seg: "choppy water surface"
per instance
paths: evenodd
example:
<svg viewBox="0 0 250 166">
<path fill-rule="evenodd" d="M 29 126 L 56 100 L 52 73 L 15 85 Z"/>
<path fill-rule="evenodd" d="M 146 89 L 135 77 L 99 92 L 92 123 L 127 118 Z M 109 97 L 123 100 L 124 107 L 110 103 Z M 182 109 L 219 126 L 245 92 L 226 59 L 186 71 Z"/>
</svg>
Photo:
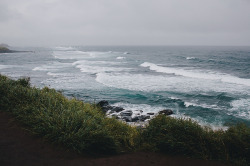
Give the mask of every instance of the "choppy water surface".
<svg viewBox="0 0 250 166">
<path fill-rule="evenodd" d="M 24 48 L 17 48 L 35 51 L 32 53 L 20 53 L 0 54 L 0 73 L 16 78 L 23 76 L 27 76 L 31 77 L 32 84 L 39 87 L 49 86 L 58 90 L 63 90 L 64 94 L 68 96 L 74 96 L 80 99 L 91 102 L 96 102 L 102 100 L 108 100 L 112 105 L 119 106 L 131 111 L 143 110 L 145 114 L 149 112 L 157 112 L 163 109 L 168 108 L 174 111 L 173 117 L 189 117 L 197 121 L 202 124 L 210 125 L 214 127 L 220 127 L 240 122 L 246 122 L 250 127 L 250 47 L 193 47 L 175 46 L 127 47 L 79 47 Z"/>
</svg>

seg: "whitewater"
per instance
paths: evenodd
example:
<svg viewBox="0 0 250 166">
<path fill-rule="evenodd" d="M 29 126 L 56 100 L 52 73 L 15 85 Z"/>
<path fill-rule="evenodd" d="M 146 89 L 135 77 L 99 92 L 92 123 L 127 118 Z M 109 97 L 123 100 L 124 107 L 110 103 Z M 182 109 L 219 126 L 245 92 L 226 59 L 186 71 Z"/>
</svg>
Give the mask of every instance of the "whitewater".
<svg viewBox="0 0 250 166">
<path fill-rule="evenodd" d="M 99 46 L 59 46 L 61 47 L 38 48 L 16 48 L 14 49 L 34 51 L 29 53 L 20 53 L 0 54 L 0 73 L 16 79 L 23 76 L 31 77 L 31 82 L 33 86 L 41 87 L 48 86 L 61 91 L 67 96 L 94 103 L 103 100 L 107 100 L 114 106 L 122 107 L 126 110 L 130 110 L 136 112 L 142 110 L 144 114 L 149 113 L 156 113 L 164 109 L 170 109 L 174 111 L 173 117 L 180 117 L 191 118 L 201 124 L 208 125 L 212 127 L 223 127 L 236 123 L 243 122 L 250 126 L 250 47 L 217 47 L 185 46 L 135 46 L 131 47 L 127 46 L 120 47 L 110 46 L 103 47 Z"/>
</svg>

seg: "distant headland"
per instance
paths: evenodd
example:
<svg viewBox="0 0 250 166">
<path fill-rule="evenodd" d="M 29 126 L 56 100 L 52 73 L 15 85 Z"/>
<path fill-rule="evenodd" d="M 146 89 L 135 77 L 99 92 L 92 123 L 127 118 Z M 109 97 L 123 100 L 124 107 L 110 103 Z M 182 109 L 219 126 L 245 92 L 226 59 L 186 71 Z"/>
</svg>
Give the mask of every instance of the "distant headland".
<svg viewBox="0 0 250 166">
<path fill-rule="evenodd" d="M 6 44 L 0 44 L 0 53 L 12 53 L 25 52 L 33 52 L 31 51 L 21 51 L 13 50 L 9 49 L 10 46 Z"/>
</svg>

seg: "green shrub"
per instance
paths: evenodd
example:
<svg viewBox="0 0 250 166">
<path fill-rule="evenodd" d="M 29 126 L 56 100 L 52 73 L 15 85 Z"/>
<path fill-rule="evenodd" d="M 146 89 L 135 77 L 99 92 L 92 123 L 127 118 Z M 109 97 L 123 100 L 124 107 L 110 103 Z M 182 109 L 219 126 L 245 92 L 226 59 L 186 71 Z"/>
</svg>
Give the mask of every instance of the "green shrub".
<svg viewBox="0 0 250 166">
<path fill-rule="evenodd" d="M 206 159 L 213 159 L 220 160 L 237 163 L 239 165 L 245 165 L 249 164 L 250 148 L 250 128 L 243 124 L 231 127 L 226 131 L 219 130 L 215 131 L 207 127 L 202 127 L 195 122 L 189 119 L 176 119 L 162 115 L 159 115 L 150 121 L 148 126 L 143 133 L 143 138 L 144 148 L 152 149 L 173 155 L 178 154 L 195 157 Z"/>
<path fill-rule="evenodd" d="M 15 82 L 18 84 L 24 87 L 30 87 L 30 77 L 24 77 L 19 79 Z"/>
<path fill-rule="evenodd" d="M 238 159 L 238 161 L 237 161 L 250 163 L 250 128 L 248 127 L 244 124 L 239 124 L 235 126 L 231 126 L 225 133 L 223 137 L 224 142 L 229 156 L 232 158 Z"/>
<path fill-rule="evenodd" d="M 149 122 L 149 126 L 148 126 L 143 134 L 144 134 L 143 138 L 145 138 L 145 141 L 152 145 L 154 145 L 156 149 L 157 150 L 168 153 L 173 154 L 180 154 L 191 155 L 196 154 L 200 156 L 204 149 L 204 141 L 203 143 L 204 132 L 203 128 L 195 122 L 191 121 L 192 120 L 176 119 L 172 118 L 164 116 L 165 115 L 160 115 L 155 118 Z"/>
</svg>

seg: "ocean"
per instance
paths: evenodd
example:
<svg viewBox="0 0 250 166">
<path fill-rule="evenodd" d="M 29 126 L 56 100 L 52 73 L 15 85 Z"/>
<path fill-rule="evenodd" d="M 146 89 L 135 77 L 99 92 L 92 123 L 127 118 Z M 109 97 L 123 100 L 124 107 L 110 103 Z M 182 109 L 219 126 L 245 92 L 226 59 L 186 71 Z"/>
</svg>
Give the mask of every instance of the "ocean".
<svg viewBox="0 0 250 166">
<path fill-rule="evenodd" d="M 96 103 L 102 100 L 107 100 L 111 105 L 120 107 L 134 112 L 142 110 L 143 114 L 152 113 L 156 113 L 164 109 L 171 109 L 175 113 L 170 116 L 178 118 L 190 118 L 196 121 L 200 124 L 209 126 L 213 128 L 224 128 L 232 124 L 243 122 L 250 126 L 250 47 L 194 46 L 61 46 L 59 47 L 37 48 L 33 47 L 21 48 L 11 48 L 15 50 L 28 50 L 34 52 L 18 53 L 0 53 L 0 73 L 15 79 L 25 76 L 31 78 L 32 85 L 41 88 L 45 86 L 59 90 L 66 96 L 72 97 L 92 103 Z"/>
</svg>

